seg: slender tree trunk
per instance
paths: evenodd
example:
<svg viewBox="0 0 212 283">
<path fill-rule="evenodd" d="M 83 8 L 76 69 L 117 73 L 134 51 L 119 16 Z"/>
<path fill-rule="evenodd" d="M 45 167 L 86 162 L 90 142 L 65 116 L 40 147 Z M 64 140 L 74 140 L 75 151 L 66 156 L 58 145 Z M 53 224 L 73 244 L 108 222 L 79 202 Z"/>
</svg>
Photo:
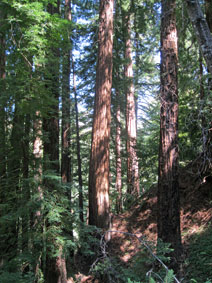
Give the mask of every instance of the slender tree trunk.
<svg viewBox="0 0 212 283">
<path fill-rule="evenodd" d="M 59 175 L 59 59 L 60 53 L 59 48 L 52 47 L 49 51 L 49 55 L 47 67 L 47 90 L 51 96 L 54 100 L 54 103 L 51 107 L 51 116 L 44 119 L 43 124 L 44 129 L 47 134 L 47 138 L 44 142 L 44 154 L 47 158 L 48 162 L 46 165 L 46 169 L 50 169 Z M 45 283 L 67 283 L 66 263 L 65 260 L 62 245 L 58 245 L 54 244 L 58 252 L 57 257 L 53 257 L 50 250 L 47 250 L 47 252 L 45 278 Z M 59 14 L 60 1 L 58 0 L 54 2 L 57 5 L 48 4 L 48 12 L 52 15 Z M 46 184 L 49 191 L 56 189 L 55 183 L 50 180 L 46 180 Z M 51 224 L 47 222 L 47 229 L 49 229 Z M 61 225 L 58 223 L 54 223 L 54 225 Z"/>
<path fill-rule="evenodd" d="M 205 0 L 205 5 L 206 19 L 201 9 L 201 8 L 198 0 L 186 0 L 188 13 L 198 40 L 200 49 L 205 60 L 207 65 L 208 70 L 212 76 L 212 37 L 211 33 L 212 27 L 212 18 L 211 13 L 212 9 L 211 5 L 211 1 Z M 204 172 L 208 167 L 208 163 L 211 168 L 212 160 L 212 148 L 211 144 L 212 136 L 212 122 L 208 126 L 208 130 L 207 137 L 206 141 L 203 141 L 204 153 L 204 158 L 203 162 L 205 163 L 202 170 Z M 212 79 L 209 79 L 209 89 L 212 89 Z"/>
<path fill-rule="evenodd" d="M 0 113 L 0 177 L 1 175 L 0 182 L 0 193 L 4 191 L 3 190 L 2 186 L 4 186 L 5 179 L 6 175 L 6 159 L 5 152 L 6 154 L 5 137 L 5 116 L 4 101 L 4 97 L 6 89 L 5 79 L 6 77 L 5 64 L 6 66 L 6 50 L 5 35 L 2 33 L 0 33 L 0 90 L 1 94 Z M 1 22 L 4 18 L 1 11 L 0 13 L 0 29 L 1 27 Z M 0 197 L 0 202 L 1 200 L 1 195 Z"/>
<path fill-rule="evenodd" d="M 91 152 L 89 174 L 89 224 L 102 228 L 108 229 L 110 224 L 109 191 L 109 143 L 110 139 L 111 105 L 112 70 L 112 59 L 113 37 L 113 7 L 114 1 L 112 0 L 105 1 L 101 0 L 100 3 L 98 43 L 98 59 L 96 75 L 96 86 L 95 99 L 93 123 Z"/>
<path fill-rule="evenodd" d="M 9 213 L 13 213 L 12 220 L 8 222 L 8 226 L 6 226 L 7 232 L 4 242 L 8 244 L 7 253 L 9 259 L 14 258 L 18 253 L 18 242 L 20 238 L 20 222 L 17 213 L 18 208 L 21 202 L 21 189 L 20 185 L 21 167 L 21 162 L 23 154 L 22 149 L 21 151 L 22 145 L 22 141 L 24 133 L 23 132 L 24 124 L 23 117 L 20 113 L 19 102 L 15 100 L 13 121 L 12 122 L 12 129 L 10 139 L 11 146 L 10 151 L 8 155 L 8 180 L 7 185 L 10 189 L 7 194 L 8 203 L 8 209 L 4 212 Z"/>
<path fill-rule="evenodd" d="M 64 48 L 63 61 L 63 76 L 62 99 L 62 153 L 61 170 L 62 182 L 65 184 L 70 183 L 70 128 L 70 106 L 71 108 L 70 101 L 70 83 L 71 61 L 71 56 L 70 35 L 68 31 L 67 41 L 68 45 L 68 48 Z M 66 0 L 65 3 L 65 18 L 69 21 L 71 21 L 71 0 Z M 71 196 L 71 194 L 68 195 Z"/>
<path fill-rule="evenodd" d="M 126 144 L 127 150 L 127 193 L 137 196 L 140 194 L 139 185 L 139 176 L 138 161 L 136 149 L 137 130 L 136 127 L 136 118 L 135 99 L 134 94 L 133 75 L 132 54 L 131 39 L 130 14 L 126 18 L 126 30 L 127 32 L 125 46 L 125 58 L 128 62 L 125 67 L 125 77 L 127 81 L 126 102 L 126 124 L 127 140 Z"/>
<path fill-rule="evenodd" d="M 211 169 L 212 167 L 212 120 L 211 122 L 210 120 L 208 124 L 204 116 L 202 119 L 203 123 L 204 122 L 203 126 L 203 130 L 205 134 L 204 136 L 203 134 L 203 145 L 204 161 L 205 165 L 204 172 L 205 173 Z M 208 0 L 205 0 L 205 6 L 206 20 L 210 31 L 212 34 L 212 2 Z M 212 79 L 211 75 L 208 79 L 208 93 L 210 93 L 212 89 Z M 204 126 L 205 124 L 205 128 Z"/>
<path fill-rule="evenodd" d="M 211 0 L 205 0 L 205 8 L 206 20 L 210 31 L 212 34 L 212 14 L 211 16 L 212 10 L 212 4 Z"/>
<path fill-rule="evenodd" d="M 0 203 L 1 205 L 6 203 L 6 193 L 5 195 L 6 187 L 6 150 L 5 135 L 6 137 L 5 128 L 5 119 L 4 98 L 6 87 L 5 81 L 6 75 L 5 67 L 6 65 L 6 48 L 5 35 L 2 31 L 0 34 Z M 4 264 L 5 244 L 5 239 L 0 238 L 0 248 L 1 252 L 0 259 L 1 264 Z M 4 19 L 4 16 L 1 10 L 0 12 L 0 31 L 1 29 L 1 24 Z M 5 215 L 5 211 L 0 205 L 0 214 L 1 216 Z M 3 230 L 2 233 L 3 235 Z"/>
<path fill-rule="evenodd" d="M 33 147 L 34 163 L 34 177 L 36 185 L 36 190 L 32 193 L 37 195 L 38 208 L 37 209 L 32 217 L 31 224 L 31 228 L 33 232 L 32 239 L 33 250 L 35 255 L 37 256 L 35 263 L 34 269 L 35 279 L 37 280 L 39 276 L 39 269 L 41 265 L 41 258 L 43 250 L 41 248 L 37 241 L 36 235 L 42 235 L 43 231 L 43 214 L 41 208 L 41 203 L 43 199 L 42 178 L 43 171 L 42 166 L 43 141 L 42 140 L 42 121 L 40 111 L 36 111 L 33 125 L 34 137 Z M 45 261 L 43 261 L 43 262 L 45 266 Z"/>
<path fill-rule="evenodd" d="M 198 0 L 185 0 L 187 4 L 187 10 L 191 21 L 198 40 L 201 51 L 204 58 L 207 64 L 208 69 L 212 76 L 212 35 L 211 35 L 209 27 L 202 11 Z"/>
<path fill-rule="evenodd" d="M 135 34 L 135 49 L 136 47 L 135 54 L 135 63 L 136 67 L 135 78 L 135 88 L 138 89 L 138 85 L 139 71 L 139 34 L 137 31 Z M 138 93 L 136 90 L 135 95 L 135 104 L 136 126 L 136 132 L 137 134 L 138 122 Z"/>
<path fill-rule="evenodd" d="M 24 130 L 24 137 L 22 143 L 23 156 L 22 161 L 22 173 L 23 177 L 22 196 L 22 205 L 29 202 L 30 201 L 30 197 L 29 176 L 29 168 L 30 154 L 29 150 L 30 142 L 30 116 L 28 113 L 25 117 Z M 30 220 L 30 214 L 28 210 L 23 216 L 22 214 L 22 252 L 26 251 L 27 252 L 28 252 L 29 244 L 29 240 Z"/>
<path fill-rule="evenodd" d="M 159 163 L 158 197 L 158 238 L 171 245 L 174 250 L 172 257 L 171 266 L 177 271 L 178 267 L 177 263 L 181 253 L 180 211 L 179 200 L 178 168 L 179 170 L 178 159 L 178 82 L 177 78 L 178 62 L 178 43 L 175 12 L 176 5 L 175 0 L 162 0 L 161 33 L 161 95 L 160 99 L 161 103 L 160 124 L 160 140 Z"/>
<path fill-rule="evenodd" d="M 75 73 L 74 62 L 72 58 L 73 77 L 74 98 L 75 100 L 75 115 L 76 125 L 77 143 L 77 152 L 78 170 L 78 174 L 79 192 L 79 201 L 80 219 L 83 223 L 84 222 L 83 211 L 83 188 L 82 173 L 82 169 L 81 163 L 82 165 L 81 158 L 81 154 L 80 141 L 79 126 L 78 107 L 77 94 L 75 77 Z"/>
<path fill-rule="evenodd" d="M 120 102 L 119 100 L 120 98 L 118 90 L 116 90 L 116 99 L 117 103 L 116 116 L 116 184 L 117 196 L 116 205 L 117 213 L 120 213 L 122 210 L 122 168 L 121 149 L 121 119 Z"/>
<path fill-rule="evenodd" d="M 62 129 L 61 133 L 62 147 L 61 172 L 62 182 L 66 188 L 66 194 L 69 201 L 69 208 L 71 211 L 72 201 L 72 196 L 71 183 L 72 179 L 71 175 L 71 121 L 70 119 L 71 115 L 70 111 L 71 107 L 70 88 L 71 61 L 72 46 L 71 45 L 71 35 L 70 28 L 67 28 L 67 35 L 64 39 L 63 56 L 63 63 L 62 86 Z M 70 22 L 72 21 L 71 6 L 71 0 L 65 0 L 65 14 L 64 16 L 67 21 Z M 73 241 L 73 229 L 71 221 L 67 232 L 71 237 Z"/>
</svg>

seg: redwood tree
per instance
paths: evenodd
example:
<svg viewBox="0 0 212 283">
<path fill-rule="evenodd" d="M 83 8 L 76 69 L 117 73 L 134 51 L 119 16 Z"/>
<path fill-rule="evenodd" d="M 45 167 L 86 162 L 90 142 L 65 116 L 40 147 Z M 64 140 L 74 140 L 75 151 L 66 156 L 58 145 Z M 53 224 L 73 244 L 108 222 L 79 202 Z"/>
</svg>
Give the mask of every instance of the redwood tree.
<svg viewBox="0 0 212 283">
<path fill-rule="evenodd" d="M 44 141 L 44 155 L 46 163 L 45 165 L 45 169 L 52 172 L 57 175 L 59 175 L 59 71 L 60 67 L 59 64 L 59 60 L 60 52 L 58 44 L 53 45 L 54 38 L 49 33 L 49 41 L 51 44 L 49 49 L 47 53 L 46 76 L 46 90 L 49 96 L 53 100 L 49 107 L 49 112 L 52 114 L 45 118 L 43 122 L 43 128 L 47 137 Z M 47 254 L 46 263 L 45 278 L 45 282 L 50 283 L 67 283 L 66 263 L 65 261 L 63 248 L 62 244 L 57 243 L 54 234 L 54 239 L 53 243 L 49 243 L 52 240 L 50 235 L 47 239 Z M 45 183 L 46 188 L 50 194 L 54 191 L 58 191 L 58 184 L 54 181 L 47 177 Z M 60 2 L 61 1 L 57 0 L 54 4 L 48 4 L 47 11 L 52 15 L 59 14 Z M 47 218 L 47 230 L 50 231 L 51 230 L 51 226 L 56 225 L 58 228 L 58 236 L 60 235 L 61 227 L 61 223 L 55 220 L 50 222 Z M 54 255 L 54 249 L 57 250 L 57 256 Z"/>
<path fill-rule="evenodd" d="M 109 0 L 107 1 L 101 0 L 99 10 L 99 21 L 98 44 L 98 58 L 96 74 L 96 83 L 95 98 L 93 122 L 91 151 L 89 173 L 89 224 L 105 229 L 109 228 L 110 221 L 109 212 L 109 143 L 110 139 L 111 105 L 112 70 L 112 58 L 113 36 L 113 0 Z"/>
<path fill-rule="evenodd" d="M 161 81 L 160 100 L 161 104 L 160 117 L 160 139 L 159 162 L 158 198 L 158 238 L 167 243 L 170 243 L 174 251 L 172 255 L 172 263 L 178 261 L 181 251 L 180 213 L 179 206 L 178 162 L 178 81 L 177 77 L 178 65 L 178 42 L 175 11 L 176 5 L 175 0 L 162 0 L 161 31 L 161 62 L 160 77 Z M 173 268 L 177 268 L 173 263 Z"/>
<path fill-rule="evenodd" d="M 126 97 L 126 125 L 127 139 L 126 143 L 127 151 L 127 193 L 135 195 L 139 195 L 139 178 L 138 161 L 136 149 L 137 132 L 136 121 L 136 109 L 134 92 L 133 75 L 132 53 L 131 32 L 131 27 L 130 12 L 125 17 L 126 32 L 125 51 L 125 58 L 127 62 L 125 66 L 125 77 L 127 82 Z"/>
</svg>

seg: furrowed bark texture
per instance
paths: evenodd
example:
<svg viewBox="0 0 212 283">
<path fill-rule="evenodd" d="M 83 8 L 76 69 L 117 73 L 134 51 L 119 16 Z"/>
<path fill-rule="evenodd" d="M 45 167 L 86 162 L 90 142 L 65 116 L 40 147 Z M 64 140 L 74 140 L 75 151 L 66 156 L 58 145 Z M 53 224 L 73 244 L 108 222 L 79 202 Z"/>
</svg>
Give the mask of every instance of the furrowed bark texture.
<svg viewBox="0 0 212 283">
<path fill-rule="evenodd" d="M 200 5 L 198 0 L 185 0 L 187 4 L 187 10 L 191 21 L 199 43 L 202 54 L 207 64 L 208 69 L 212 75 L 212 38 L 209 27 L 201 9 Z"/>
<path fill-rule="evenodd" d="M 109 148 L 110 132 L 111 112 L 110 108 L 111 104 L 112 71 L 112 58 L 113 36 L 113 0 L 105 1 L 101 0 L 100 3 L 99 24 L 98 43 L 98 59 L 96 75 L 96 87 L 94 111 L 91 152 L 89 172 L 89 224 L 102 228 L 109 228 L 110 221 L 109 212 Z"/>
<path fill-rule="evenodd" d="M 136 127 L 136 118 L 134 90 L 133 79 L 132 51 L 130 33 L 131 35 L 130 18 L 129 14 L 126 18 L 127 30 L 127 36 L 125 44 L 125 59 L 127 59 L 127 64 L 125 67 L 125 76 L 127 79 L 126 103 L 126 122 L 127 140 L 126 144 L 127 150 L 127 193 L 135 195 L 139 195 L 139 178 L 138 161 L 136 149 L 137 130 Z"/>
<path fill-rule="evenodd" d="M 178 173 L 178 83 L 177 79 L 178 51 L 178 44 L 175 13 L 175 0 L 162 0 L 161 33 L 161 95 L 160 100 L 161 104 L 160 121 L 160 140 L 159 163 L 158 199 L 158 237 L 167 243 L 171 243 L 171 247 L 174 248 L 172 262 L 177 261 L 181 251 L 180 215 L 179 208 L 179 196 Z"/>
</svg>

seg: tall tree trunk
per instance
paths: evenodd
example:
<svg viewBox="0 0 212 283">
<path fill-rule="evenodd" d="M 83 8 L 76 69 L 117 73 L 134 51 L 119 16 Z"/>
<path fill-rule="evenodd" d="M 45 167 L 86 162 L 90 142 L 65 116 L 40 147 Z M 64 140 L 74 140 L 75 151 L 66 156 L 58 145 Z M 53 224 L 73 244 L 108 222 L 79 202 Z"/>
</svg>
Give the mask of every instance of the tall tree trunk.
<svg viewBox="0 0 212 283">
<path fill-rule="evenodd" d="M 108 229 L 110 224 L 109 191 L 109 143 L 110 139 L 111 105 L 112 70 L 112 59 L 113 37 L 113 9 L 114 1 L 112 0 L 105 1 L 101 0 L 100 3 L 98 43 L 98 60 L 96 74 L 96 86 L 94 110 L 91 152 L 89 172 L 89 224 L 102 228 Z"/>
<path fill-rule="evenodd" d="M 161 67 L 160 74 L 161 82 L 161 94 L 160 99 L 161 103 L 160 122 L 160 140 L 159 163 L 158 197 L 158 238 L 163 240 L 163 242 L 170 243 L 174 251 L 172 255 L 171 267 L 175 269 L 175 272 L 178 268 L 177 263 L 181 253 L 180 213 L 179 198 L 178 169 L 179 169 L 178 160 L 178 82 L 177 77 L 178 65 L 178 43 L 175 11 L 176 5 L 175 0 L 162 0 L 161 31 Z"/>
<path fill-rule="evenodd" d="M 8 202 L 7 200 L 8 207 L 5 212 L 8 213 L 12 213 L 12 219 L 8 223 L 7 229 L 7 233 L 4 242 L 8 244 L 7 253 L 9 259 L 14 258 L 18 253 L 18 244 L 20 228 L 20 222 L 17 213 L 18 208 L 21 202 L 21 189 L 20 185 L 21 167 L 21 162 L 23 154 L 22 150 L 20 150 L 22 147 L 22 141 L 24 133 L 23 132 L 24 124 L 23 115 L 21 115 L 20 110 L 19 104 L 17 100 L 15 100 L 13 121 L 12 122 L 12 129 L 10 139 L 11 146 L 10 151 L 8 155 L 8 180 L 7 185 L 9 189 L 7 196 Z"/>
<path fill-rule="evenodd" d="M 40 111 L 36 111 L 33 125 L 34 137 L 33 147 L 34 163 L 34 177 L 36 186 L 36 190 L 32 192 L 34 193 L 33 194 L 37 195 L 38 208 L 37 209 L 33 214 L 31 218 L 31 226 L 33 232 L 32 239 L 33 249 L 35 257 L 35 264 L 34 268 L 35 280 L 38 280 L 39 274 L 39 269 L 41 265 L 41 256 L 43 251 L 37 241 L 36 235 L 42 235 L 43 231 L 43 214 L 41 208 L 41 203 L 43 199 L 42 178 L 42 172 L 43 174 L 42 164 L 43 144 L 42 137 L 42 121 Z"/>
<path fill-rule="evenodd" d="M 23 156 L 22 161 L 22 173 L 23 177 L 22 196 L 22 205 L 29 202 L 30 201 L 30 197 L 29 176 L 29 170 L 30 154 L 29 150 L 30 142 L 30 127 L 31 125 L 30 120 L 30 116 L 28 113 L 25 117 L 24 128 L 24 137 L 22 143 Z M 28 209 L 22 216 L 22 252 L 26 251 L 27 252 L 28 252 L 29 244 L 29 240 L 30 220 L 30 214 Z"/>
<path fill-rule="evenodd" d="M 84 222 L 83 211 L 83 188 L 82 173 L 82 169 L 81 163 L 82 165 L 81 158 L 81 152 L 80 143 L 79 124 L 78 106 L 77 95 L 76 84 L 75 77 L 75 73 L 74 62 L 72 58 L 73 77 L 74 98 L 75 100 L 75 114 L 76 126 L 77 144 L 77 152 L 78 170 L 78 174 L 79 192 L 79 201 L 80 219 L 83 223 Z"/>
<path fill-rule="evenodd" d="M 71 61 L 71 56 L 70 35 L 68 31 L 67 40 L 67 47 L 64 48 L 63 61 L 63 78 L 62 83 L 63 81 L 62 88 L 62 150 L 61 171 L 61 175 L 63 184 L 66 184 L 70 182 L 70 83 Z M 71 0 L 66 0 L 65 3 L 65 18 L 69 21 L 71 21 Z M 71 195 L 70 193 L 69 196 Z"/>
<path fill-rule="evenodd" d="M 185 0 L 187 4 L 187 10 L 191 21 L 198 40 L 201 51 L 204 58 L 207 64 L 208 69 L 212 76 L 212 35 L 211 35 L 209 27 L 202 11 L 198 0 Z"/>
<path fill-rule="evenodd" d="M 6 73 L 5 69 L 6 63 L 6 48 L 5 35 L 2 31 L 0 34 L 0 205 L 5 204 L 6 202 L 6 193 L 5 195 L 6 187 L 6 157 L 5 128 L 5 118 L 4 97 L 6 89 L 6 82 L 5 84 Z M 5 241 L 5 239 L 1 238 L 0 238 L 0 251 L 1 249 L 0 261 L 3 265 L 4 263 Z M 1 30 L 3 19 L 4 21 L 4 15 L 2 11 L 0 11 L 0 30 Z M 1 216 L 5 215 L 5 212 L 3 208 L 0 208 L 0 214 Z"/>
<path fill-rule="evenodd" d="M 51 47 L 47 56 L 49 55 L 48 59 L 47 68 L 47 79 L 46 77 L 47 85 L 47 90 L 51 96 L 54 101 L 53 105 L 51 107 L 51 116 L 44 119 L 43 124 L 43 128 L 46 134 L 47 134 L 47 138 L 44 142 L 44 155 L 48 161 L 46 165 L 46 169 L 50 170 L 55 172 L 55 174 L 59 175 L 59 58 L 60 54 L 59 52 L 59 48 L 55 47 Z M 58 253 L 57 257 L 53 256 L 51 251 L 47 249 L 46 267 L 45 276 L 45 283 L 67 283 L 66 262 L 63 253 L 63 249 L 62 245 L 54 243 L 55 247 Z M 48 4 L 48 12 L 52 15 L 59 14 L 60 1 L 56 0 L 54 5 L 52 4 Z M 57 190 L 57 188 L 52 180 L 47 179 L 45 183 L 50 193 L 53 189 Z M 61 225 L 58 223 L 53 224 L 47 223 L 47 229 L 49 229 L 51 225 Z"/>
<path fill-rule="evenodd" d="M 6 74 L 5 68 L 6 62 L 6 48 L 5 35 L 2 31 L 0 34 L 0 91 L 1 95 L 0 100 L 0 177 L 1 175 L 0 182 L 0 193 L 3 192 L 2 186 L 4 186 L 4 182 L 6 175 L 6 159 L 5 152 L 6 154 L 5 145 L 5 112 L 4 105 L 5 107 L 4 99 L 5 101 L 4 94 L 5 96 L 6 86 L 5 82 Z M 0 10 L 0 29 L 2 25 L 1 21 L 2 22 L 4 20 L 4 16 Z M 0 196 L 0 203 L 1 201 L 1 194 Z"/>
<path fill-rule="evenodd" d="M 202 127 L 203 135 L 203 148 L 204 160 L 203 164 L 204 164 L 203 168 L 203 172 L 205 173 L 212 169 L 212 121 L 208 121 L 210 122 L 208 124 L 205 116 L 203 116 L 202 119 L 203 124 L 202 122 L 203 129 Z M 212 2 L 208 0 L 205 0 L 205 8 L 206 20 L 210 31 L 212 34 Z M 211 75 L 208 79 L 208 91 L 209 93 L 212 89 L 212 79 Z M 212 113 L 210 110 L 210 114 Z"/>
<path fill-rule="evenodd" d="M 130 15 L 127 15 L 125 19 L 126 19 L 126 29 L 125 54 L 125 58 L 127 61 L 125 68 L 125 77 L 127 82 L 126 101 L 126 124 L 127 140 L 126 144 L 127 150 L 127 193 L 137 196 L 140 194 L 139 185 L 139 176 L 138 161 L 136 149 L 137 130 L 136 127 L 136 112 L 134 92 L 133 77 L 132 53 L 131 40 L 131 32 Z"/>
<path fill-rule="evenodd" d="M 70 86 L 71 62 L 72 45 L 71 40 L 71 33 L 70 26 L 67 30 L 66 38 L 64 38 L 63 57 L 63 62 L 62 85 L 62 129 L 61 134 L 62 146 L 61 173 L 62 182 L 66 188 L 66 194 L 69 201 L 69 209 L 71 209 L 72 198 L 71 183 L 72 179 L 71 174 L 71 123 L 70 117 L 71 117 L 70 109 L 71 109 Z M 71 5 L 71 0 L 65 0 L 65 13 L 64 17 L 68 22 L 72 22 Z M 73 240 L 73 229 L 71 221 L 67 232 Z"/>
<path fill-rule="evenodd" d="M 121 149 L 121 118 L 120 103 L 119 98 L 120 100 L 119 92 L 120 91 L 116 90 L 116 101 L 117 105 L 116 114 L 116 186 L 117 194 L 116 205 L 117 213 L 120 213 L 122 210 L 122 168 Z"/>
</svg>

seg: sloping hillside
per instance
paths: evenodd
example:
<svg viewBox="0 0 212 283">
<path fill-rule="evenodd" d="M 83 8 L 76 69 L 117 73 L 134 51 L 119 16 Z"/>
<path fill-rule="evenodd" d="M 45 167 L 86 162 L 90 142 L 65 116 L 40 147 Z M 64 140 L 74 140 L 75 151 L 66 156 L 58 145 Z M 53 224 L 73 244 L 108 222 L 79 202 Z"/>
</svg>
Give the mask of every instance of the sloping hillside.
<svg viewBox="0 0 212 283">
<path fill-rule="evenodd" d="M 206 267 L 212 266 L 212 249 L 210 253 L 209 251 L 212 247 L 212 237 L 210 231 L 212 230 L 211 226 L 212 216 L 212 177 L 207 175 L 200 177 L 199 172 L 198 162 L 189 164 L 186 168 L 180 170 L 180 176 L 179 180 L 180 184 L 181 206 L 181 223 L 182 239 L 185 254 L 184 271 L 185 276 L 190 278 L 197 276 L 193 282 L 203 283 L 205 279 L 212 279 L 212 272 L 208 272 Z M 156 195 L 157 189 L 156 187 L 152 187 L 149 192 L 145 194 L 140 202 L 131 209 L 121 215 L 115 215 L 113 218 L 113 230 L 127 232 L 135 234 L 139 237 L 143 236 L 148 241 L 156 243 L 157 235 L 157 199 Z M 127 234 L 118 233 L 114 232 L 112 238 L 112 247 L 111 252 L 120 258 L 123 263 L 128 264 L 130 263 L 139 251 L 141 244 L 136 237 L 131 236 Z M 204 266 L 199 266 L 198 257 L 200 262 L 202 257 L 204 262 Z M 195 255 L 195 249 L 198 245 L 198 250 Z M 202 273 L 206 273 L 201 280 Z"/>
<path fill-rule="evenodd" d="M 181 213 L 181 222 L 182 240 L 184 247 L 185 259 L 183 263 L 184 273 L 185 278 L 183 282 L 192 282 L 203 283 L 210 279 L 207 283 L 212 282 L 212 230 L 211 226 L 212 216 L 212 177 L 207 175 L 200 177 L 199 172 L 198 162 L 195 162 L 180 170 Z M 120 266 L 130 270 L 133 264 L 137 264 L 137 269 L 144 269 L 139 272 L 147 272 L 151 267 L 151 263 L 146 259 L 146 255 L 143 254 L 144 259 L 142 262 L 141 245 L 138 238 L 142 237 L 150 246 L 156 243 L 157 237 L 157 187 L 153 186 L 147 193 L 143 195 L 131 209 L 120 215 L 113 215 L 112 223 L 112 239 L 109 245 L 109 254 L 110 258 L 116 258 L 119 262 Z M 92 276 L 85 276 L 81 273 L 77 282 L 104 282 L 95 278 Z M 141 267 L 136 263 L 141 259 Z M 197 281 L 190 281 L 191 278 Z"/>
</svg>

